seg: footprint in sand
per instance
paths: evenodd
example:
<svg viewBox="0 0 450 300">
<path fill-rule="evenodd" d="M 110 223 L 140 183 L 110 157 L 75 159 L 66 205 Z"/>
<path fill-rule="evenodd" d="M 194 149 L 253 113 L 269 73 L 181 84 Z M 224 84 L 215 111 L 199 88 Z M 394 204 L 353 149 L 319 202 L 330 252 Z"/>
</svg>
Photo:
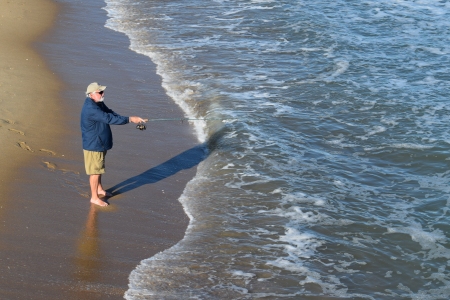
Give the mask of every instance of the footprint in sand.
<svg viewBox="0 0 450 300">
<path fill-rule="evenodd" d="M 35 152 L 25 143 L 27 142 L 22 142 L 20 140 L 17 144 L 19 147 L 25 150 L 32 152 Z"/>
<path fill-rule="evenodd" d="M 22 131 L 10 128 L 9 131 L 11 131 L 24 136 L 25 135 L 23 131 L 22 133 Z"/>
<path fill-rule="evenodd" d="M 60 169 L 58 170 L 64 173 L 72 173 L 76 175 L 79 175 L 79 172 L 71 170 L 65 169 Z"/>
<path fill-rule="evenodd" d="M 56 152 L 46 149 L 40 149 L 41 152 L 44 152 L 48 154 L 49 155 L 55 156 L 56 154 Z"/>
<path fill-rule="evenodd" d="M 58 168 L 56 164 L 48 161 L 42 161 L 46 166 L 48 169 L 55 170 L 59 171 L 63 173 L 71 173 L 77 175 L 79 175 L 79 172 L 71 170 L 66 169 Z"/>
<path fill-rule="evenodd" d="M 7 119 L 0 119 L 2 121 L 5 123 L 10 124 L 15 124 L 15 122 L 11 120 Z"/>
<path fill-rule="evenodd" d="M 56 164 L 50 162 L 44 161 L 43 162 L 46 166 L 48 168 L 54 170 L 56 170 L 56 166 L 57 168 Z"/>
</svg>

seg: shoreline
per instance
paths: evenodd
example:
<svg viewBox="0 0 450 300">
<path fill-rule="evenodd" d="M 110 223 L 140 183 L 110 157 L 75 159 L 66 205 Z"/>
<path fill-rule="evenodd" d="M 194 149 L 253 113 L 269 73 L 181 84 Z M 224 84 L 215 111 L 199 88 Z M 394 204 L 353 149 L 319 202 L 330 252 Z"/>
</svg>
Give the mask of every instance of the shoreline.
<svg viewBox="0 0 450 300">
<path fill-rule="evenodd" d="M 105 28 L 106 13 L 101 9 L 104 2 L 97 0 L 85 4 L 82 8 L 71 0 L 62 0 L 52 7 L 59 9 L 44 35 L 35 36 L 31 49 L 35 50 L 33 61 L 40 57 L 39 66 L 48 66 L 49 79 L 44 78 L 42 69 L 27 74 L 40 82 L 35 90 L 16 107 L 24 116 L 0 127 L 1 138 L 9 134 L 7 155 L 3 155 L 3 166 L 7 161 L 14 170 L 13 175 L 2 176 L 1 187 L 7 199 L 16 199 L 2 205 L 1 251 L 4 263 L 0 268 L 1 297 L 18 299 L 122 299 L 128 287 L 128 276 L 140 262 L 178 243 L 184 236 L 189 220 L 178 200 L 188 182 L 195 176 L 197 164 L 201 161 L 203 154 L 189 124 L 151 124 L 143 133 L 131 125 L 113 126 L 114 148 L 108 152 L 106 173 L 102 181 L 106 189 L 114 194 L 107 209 L 90 205 L 88 178 L 84 171 L 79 122 L 79 113 L 84 100 L 84 91 L 90 82 L 96 81 L 108 86 L 106 96 L 107 105 L 121 115 L 183 117 L 183 111 L 165 94 L 155 66 L 149 58 L 128 50 L 129 39 L 124 35 Z M 17 82 L 26 81 L 21 72 L 16 76 Z M 17 137 L 24 138 L 21 149 L 17 143 Z M 39 103 L 32 102 L 34 98 L 47 99 Z M 9 131 L 13 126 L 24 133 Z M 2 99 L 0 109 L 7 107 Z M 36 3 L 43 10 L 49 9 Z M 43 0 L 48 6 L 51 1 Z"/>
</svg>

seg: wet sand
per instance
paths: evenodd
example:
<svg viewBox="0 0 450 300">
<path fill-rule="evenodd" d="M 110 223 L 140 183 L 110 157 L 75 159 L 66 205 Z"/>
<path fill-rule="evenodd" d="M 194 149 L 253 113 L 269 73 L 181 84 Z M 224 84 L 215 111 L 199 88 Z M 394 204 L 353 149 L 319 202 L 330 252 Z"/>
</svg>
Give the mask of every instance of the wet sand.
<svg viewBox="0 0 450 300">
<path fill-rule="evenodd" d="M 148 124 L 146 131 L 135 130 L 132 124 L 113 127 L 114 147 L 107 155 L 107 171 L 103 178 L 103 185 L 116 196 L 109 199 L 110 207 L 100 208 L 90 205 L 88 179 L 84 172 L 79 117 L 86 87 L 92 80 L 107 85 L 106 104 L 121 115 L 139 115 L 143 117 L 183 117 L 181 110 L 165 95 L 153 64 L 147 57 L 133 53 L 128 49 L 129 41 L 125 36 L 104 28 L 107 13 L 100 9 L 105 3 L 95 0 L 80 6 L 78 1 L 62 0 L 56 5 L 46 0 L 0 1 L 0 22 L 9 26 L 0 26 L 0 39 L 9 41 L 0 45 L 0 88 L 2 92 L 0 98 L 1 175 L 0 180 L 0 299 L 122 299 L 128 284 L 128 276 L 140 261 L 174 245 L 183 237 L 188 220 L 178 200 L 186 184 L 195 174 L 195 166 L 202 160 L 203 154 L 188 124 L 176 122 Z"/>
</svg>

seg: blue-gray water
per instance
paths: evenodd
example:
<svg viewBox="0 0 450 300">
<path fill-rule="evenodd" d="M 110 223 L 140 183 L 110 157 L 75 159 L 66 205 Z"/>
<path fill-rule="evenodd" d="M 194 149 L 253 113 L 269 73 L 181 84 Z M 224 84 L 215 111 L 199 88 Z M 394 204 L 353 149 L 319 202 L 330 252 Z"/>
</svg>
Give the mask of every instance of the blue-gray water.
<svg viewBox="0 0 450 300">
<path fill-rule="evenodd" d="M 148 56 L 156 63 L 168 95 L 183 108 L 188 117 L 229 119 L 225 121 L 192 122 L 200 142 L 207 141 L 211 150 L 209 157 L 199 165 L 197 175 L 187 186 L 180 200 L 191 219 L 185 238 L 172 248 L 142 262 L 131 274 L 126 299 L 328 299 L 341 298 L 364 299 L 448 299 L 450 295 L 449 148 L 450 144 L 448 99 L 450 76 L 450 3 L 446 1 L 418 0 L 316 1 L 282 0 L 174 0 L 106 0 L 107 27 L 124 33 L 130 38 L 132 50 Z"/>
</svg>

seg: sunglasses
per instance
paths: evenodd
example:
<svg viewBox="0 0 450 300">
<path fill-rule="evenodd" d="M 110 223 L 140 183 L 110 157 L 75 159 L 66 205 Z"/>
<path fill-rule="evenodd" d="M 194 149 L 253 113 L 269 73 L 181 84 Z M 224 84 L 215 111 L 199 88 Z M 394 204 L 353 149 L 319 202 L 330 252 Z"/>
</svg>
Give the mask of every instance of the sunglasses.
<svg viewBox="0 0 450 300">
<path fill-rule="evenodd" d="M 98 94 L 103 95 L 104 93 L 104 91 L 101 91 L 97 92 Z"/>
</svg>

